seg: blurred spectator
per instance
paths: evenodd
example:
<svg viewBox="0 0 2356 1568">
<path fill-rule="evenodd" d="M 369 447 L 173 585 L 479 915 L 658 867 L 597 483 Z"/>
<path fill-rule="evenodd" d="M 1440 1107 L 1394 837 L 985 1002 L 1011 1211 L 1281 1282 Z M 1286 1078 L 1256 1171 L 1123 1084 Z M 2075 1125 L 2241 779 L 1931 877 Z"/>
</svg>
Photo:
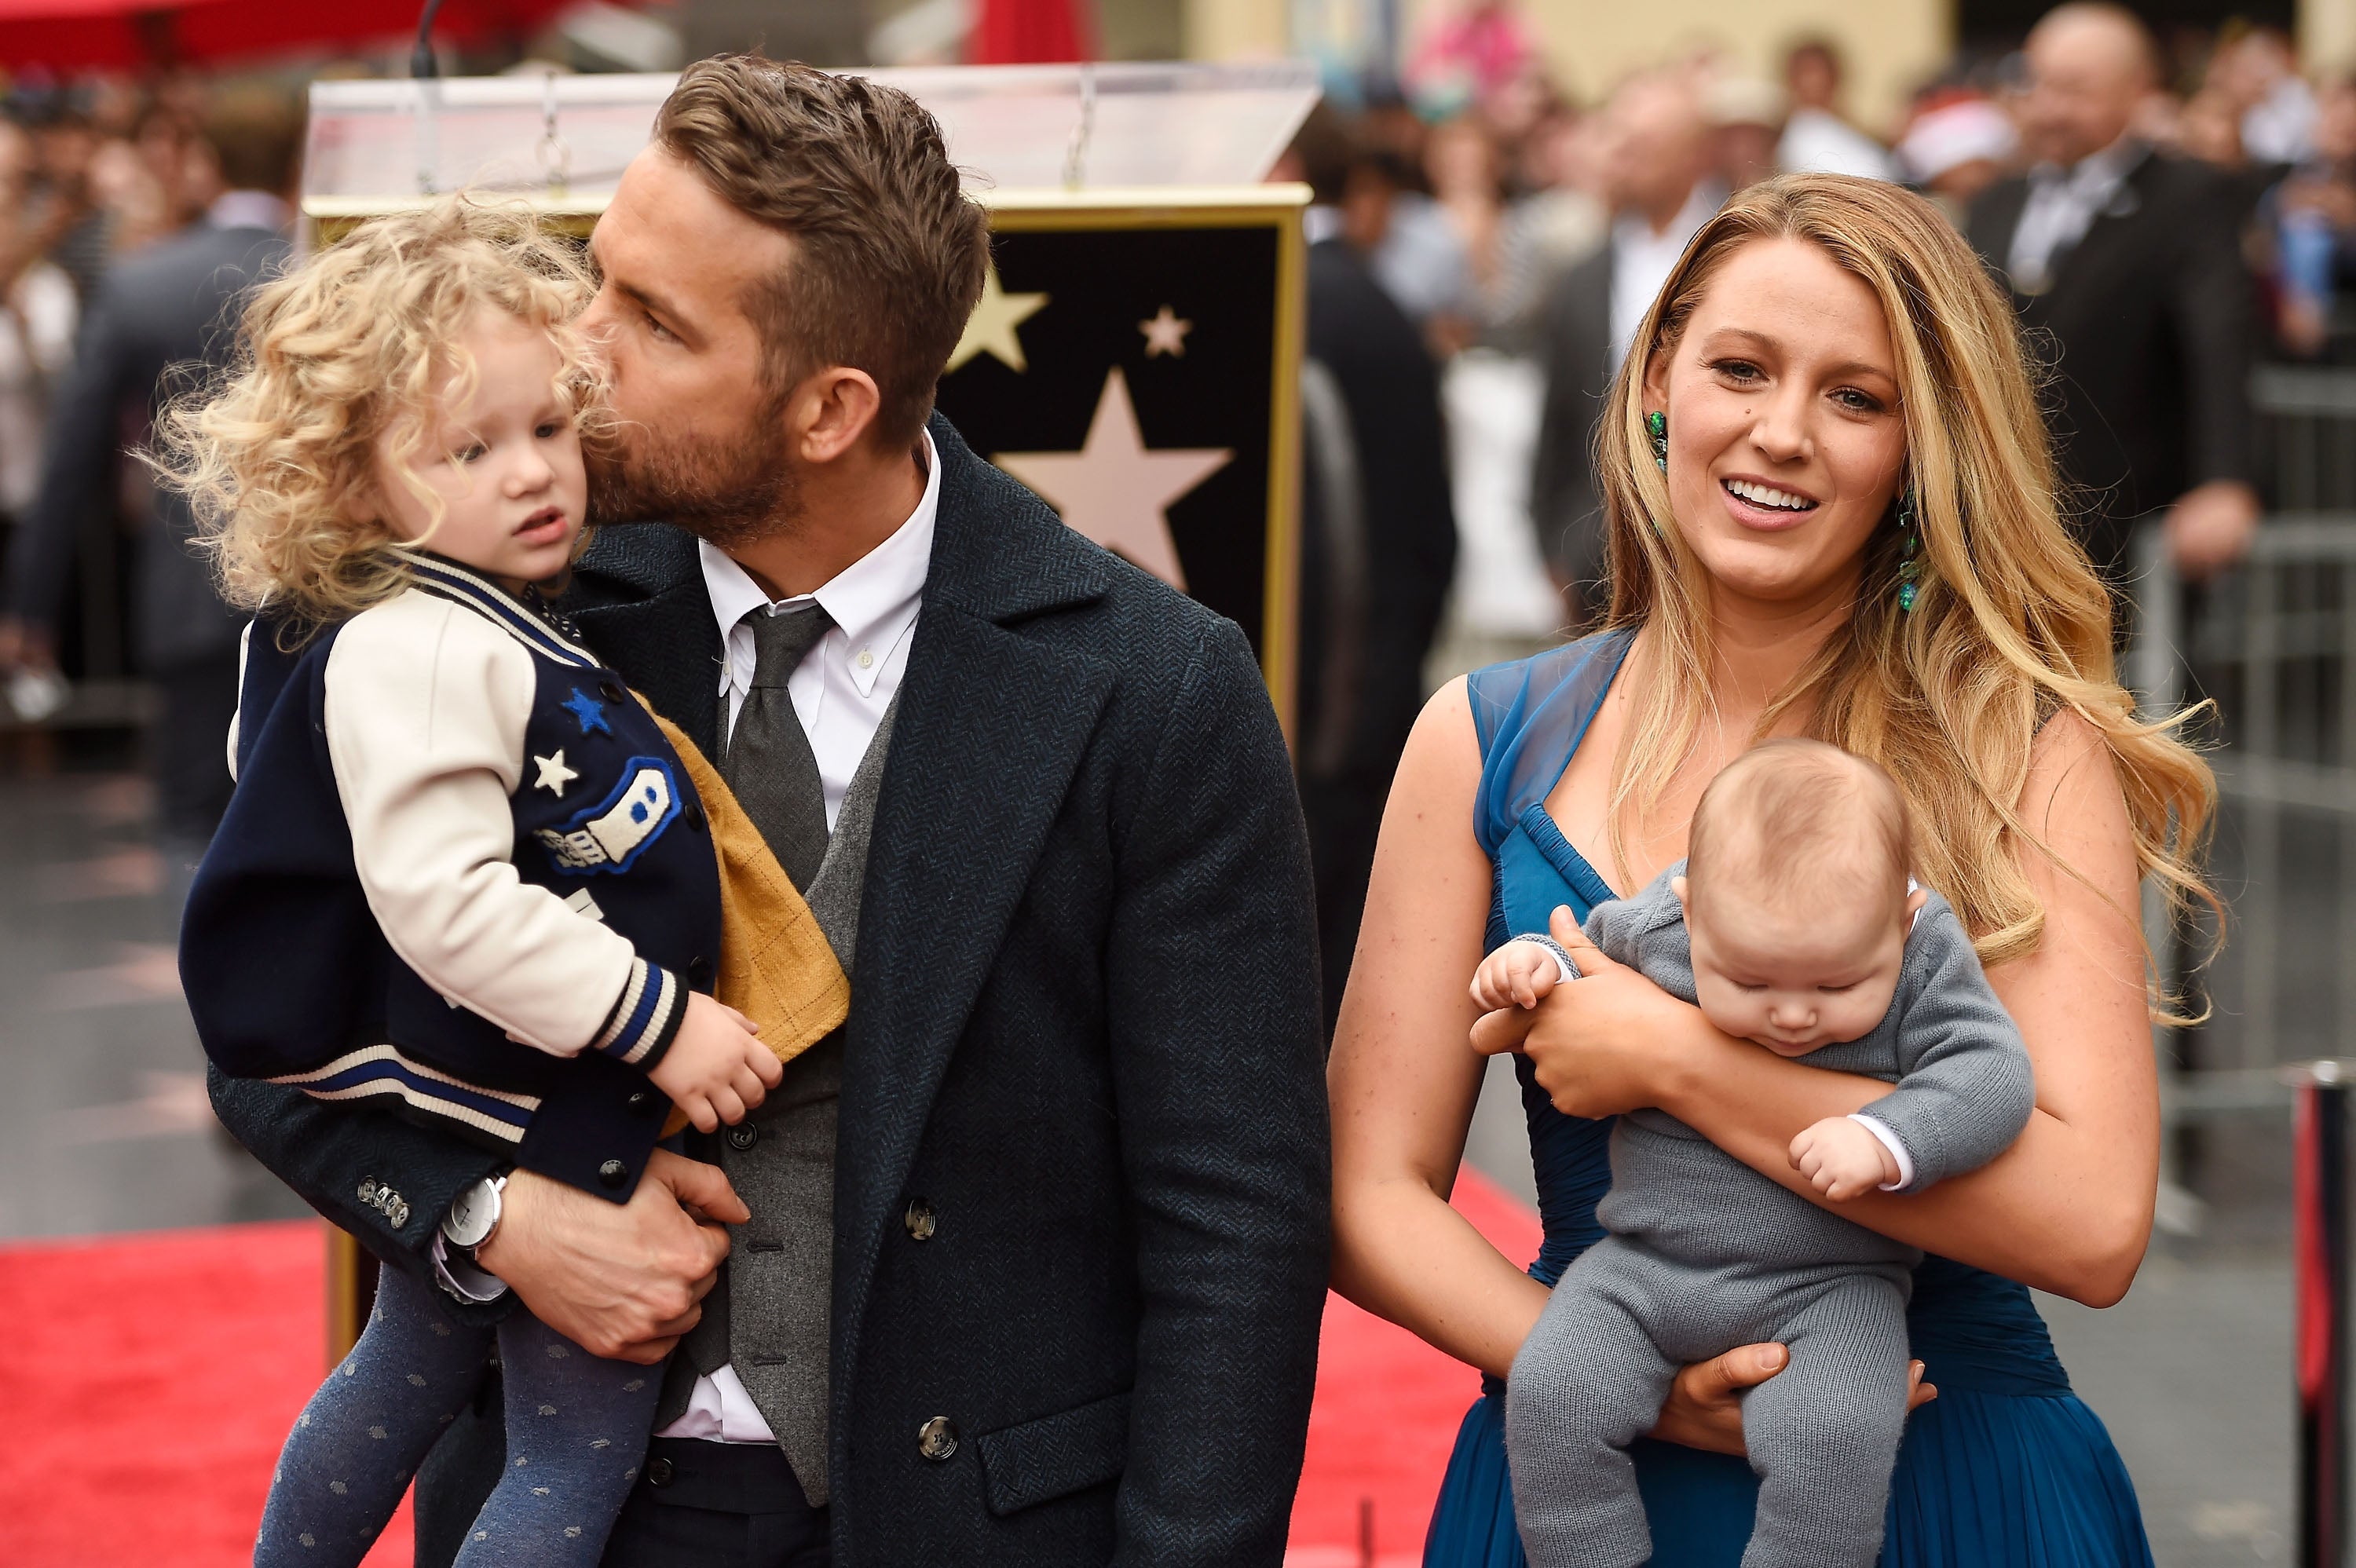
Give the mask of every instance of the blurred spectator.
<svg viewBox="0 0 2356 1568">
<path fill-rule="evenodd" d="M 1897 151 L 1904 176 L 1934 198 L 1960 227 L 1972 202 L 2007 171 L 2017 153 L 2019 140 L 2011 119 L 1988 100 L 1974 94 L 1954 96 L 1917 112 Z"/>
<path fill-rule="evenodd" d="M 1538 65 L 1538 50 L 1534 37 L 1510 0 L 1472 0 L 1432 25 L 1410 59 L 1403 79 L 1412 101 L 1427 116 L 1441 120 L 1487 103 L 1493 96 L 1532 75 Z"/>
<path fill-rule="evenodd" d="M 2317 106 L 2314 95 L 2298 72 L 2295 53 L 2286 37 L 2272 27 L 2254 27 L 2221 44 L 2213 57 L 2206 84 L 2237 110 L 2239 138 L 2246 156 L 2255 163 L 2286 165 L 2301 162 L 2312 152 Z"/>
<path fill-rule="evenodd" d="M 26 227 L 37 155 L 30 135 L 11 123 L 0 122 L 0 252 L 18 255 L 17 270 L 0 293 L 0 519 L 10 535 L 30 509 L 40 481 L 50 389 L 70 362 L 79 311 L 74 288 L 61 269 L 37 255 L 16 248 Z"/>
<path fill-rule="evenodd" d="M 19 105 L 23 122 L 34 136 L 36 150 L 29 243 L 61 268 L 74 284 L 79 301 L 86 310 L 105 272 L 112 244 L 112 217 L 97 203 L 91 186 L 91 168 L 102 144 L 83 109 L 60 91 L 29 95 Z"/>
<path fill-rule="evenodd" d="M 1451 579 L 1457 546 L 1435 368 L 1414 325 L 1378 284 L 1349 234 L 1366 226 L 1345 212 L 1377 161 L 1352 146 L 1332 112 L 1321 106 L 1297 138 L 1283 172 L 1310 182 L 1316 203 L 1308 272 L 1308 360 L 1303 369 L 1303 519 L 1301 656 L 1296 732 L 1302 798 L 1312 847 L 1329 1032 L 1352 960 L 1381 814 L 1395 768 L 1422 699 L 1421 672 Z"/>
<path fill-rule="evenodd" d="M 1504 173 L 1500 150 L 1479 115 L 1467 113 L 1435 127 L 1426 145 L 1426 172 L 1435 204 L 1451 229 L 1462 261 L 1463 292 L 1458 300 L 1440 307 L 1431 327 L 1435 349 L 1442 357 L 1466 346 L 1496 315 L 1505 208 Z"/>
<path fill-rule="evenodd" d="M 1531 129 L 1522 144 L 1518 177 L 1524 191 L 1508 205 L 1502 228 L 1496 279 L 1490 294 L 1492 339 L 1512 352 L 1526 352 L 1547 296 L 1564 273 L 1596 251 L 1609 230 L 1609 212 L 1603 195 L 1606 127 L 1601 117 L 1558 107 Z"/>
<path fill-rule="evenodd" d="M 2313 155 L 2283 183 L 2272 205 L 2278 269 L 2279 331 L 2286 347 L 2303 357 L 2322 352 L 2332 331 L 2334 301 L 2356 268 L 2356 80 L 2343 78 L 2328 84 L 2319 98 Z"/>
<path fill-rule="evenodd" d="M 241 294 L 284 258 L 301 134 L 300 111 L 279 94 L 257 91 L 224 95 L 208 119 L 203 135 L 224 191 L 197 228 L 131 257 L 112 271 L 91 304 L 78 357 L 57 401 L 49 458 L 34 510 L 14 544 L 9 622 L 0 629 L 0 664 L 48 664 L 81 530 L 103 507 L 126 430 L 141 430 L 184 379 L 175 368 L 223 368 L 234 346 L 234 315 Z M 163 689 L 163 709 L 155 748 L 165 837 L 178 853 L 198 848 L 209 837 L 230 792 L 221 748 L 236 699 L 238 623 L 215 594 L 208 568 L 188 548 L 194 523 L 182 501 L 159 496 L 154 527 L 138 541 L 134 571 L 134 642 L 139 666 Z"/>
<path fill-rule="evenodd" d="M 1702 89 L 1704 110 L 1712 128 L 1715 176 L 1730 194 L 1777 174 L 1783 129 L 1787 119 L 1788 102 L 1784 91 L 1766 80 L 1737 73 L 1715 73 Z"/>
<path fill-rule="evenodd" d="M 1616 93 L 1608 111 L 1612 131 L 1608 191 L 1614 219 L 1609 241 L 1563 278 L 1548 300 L 1541 349 L 1547 381 L 1529 503 L 1541 549 L 1576 624 L 1590 621 L 1600 607 L 1603 537 L 1591 453 L 1604 397 L 1635 332 L 1689 238 L 1723 201 L 1724 193 L 1712 177 L 1710 132 L 1690 82 L 1681 76 L 1661 73 L 1633 79 Z"/>
<path fill-rule="evenodd" d="M 2168 541 L 2179 571 L 2197 581 L 2240 559 L 2257 519 L 2246 390 L 2251 361 L 2251 283 L 2236 251 L 2236 198 L 2222 176 L 2201 165 L 2158 154 L 2132 132 L 2139 103 L 2157 85 L 2151 38 L 2130 11 L 2105 4 L 2067 4 L 2047 14 L 2031 33 L 2026 53 L 2029 79 L 2020 114 L 2032 172 L 1996 184 L 1972 208 L 1968 234 L 1984 257 L 2009 277 L 2024 323 L 2056 352 L 2060 405 L 2054 427 L 2060 464 L 2083 498 L 2086 543 L 2098 567 L 2119 581 L 2132 522 L 2166 506 Z"/>
<path fill-rule="evenodd" d="M 1826 39 L 1806 39 L 1792 47 L 1785 59 L 1785 85 L 1791 106 L 1778 151 L 1778 163 L 1785 172 L 1820 172 L 1895 180 L 1898 171 L 1883 144 L 1846 120 L 1837 108 L 1845 72 L 1836 47 Z"/>
</svg>

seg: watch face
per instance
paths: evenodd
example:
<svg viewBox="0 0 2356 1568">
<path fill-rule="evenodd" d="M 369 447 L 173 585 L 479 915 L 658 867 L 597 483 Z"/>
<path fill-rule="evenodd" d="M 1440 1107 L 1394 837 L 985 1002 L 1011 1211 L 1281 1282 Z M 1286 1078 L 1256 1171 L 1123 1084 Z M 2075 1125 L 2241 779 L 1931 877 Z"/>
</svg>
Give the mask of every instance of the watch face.
<svg viewBox="0 0 2356 1568">
<path fill-rule="evenodd" d="M 455 1244 L 470 1247 L 479 1243 L 487 1237 L 498 1211 L 498 1192 L 488 1182 L 477 1181 L 461 1189 L 453 1201 L 446 1227 L 449 1238 Z"/>
</svg>

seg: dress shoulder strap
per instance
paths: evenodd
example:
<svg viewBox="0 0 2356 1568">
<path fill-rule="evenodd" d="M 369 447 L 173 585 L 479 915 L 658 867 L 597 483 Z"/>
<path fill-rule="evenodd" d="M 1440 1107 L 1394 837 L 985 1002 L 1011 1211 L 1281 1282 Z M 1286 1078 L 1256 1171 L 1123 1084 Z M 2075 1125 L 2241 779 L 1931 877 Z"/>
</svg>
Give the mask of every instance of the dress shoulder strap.
<svg viewBox="0 0 2356 1568">
<path fill-rule="evenodd" d="M 1552 792 L 1603 699 L 1633 640 L 1633 631 L 1624 628 L 1590 635 L 1560 647 L 1473 672 L 1468 679 L 1468 693 L 1483 757 L 1483 771 L 1475 799 L 1475 830 L 1478 840 L 1492 858 L 1525 811 Z"/>
</svg>

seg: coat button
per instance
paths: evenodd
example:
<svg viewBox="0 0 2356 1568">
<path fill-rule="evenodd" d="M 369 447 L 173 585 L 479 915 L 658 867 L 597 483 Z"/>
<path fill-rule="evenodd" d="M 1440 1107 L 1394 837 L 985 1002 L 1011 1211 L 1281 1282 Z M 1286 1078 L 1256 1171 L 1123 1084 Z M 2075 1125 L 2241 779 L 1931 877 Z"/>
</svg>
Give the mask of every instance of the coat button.
<svg viewBox="0 0 2356 1568">
<path fill-rule="evenodd" d="M 726 1138 L 730 1147 L 739 1151 L 750 1150 L 759 1139 L 759 1128 L 749 1123 L 741 1123 L 732 1126 L 727 1130 Z"/>
<path fill-rule="evenodd" d="M 912 1240 L 921 1243 L 931 1239 L 937 1228 L 936 1213 L 925 1199 L 918 1197 L 911 1200 L 904 1214 L 904 1225 Z"/>
<path fill-rule="evenodd" d="M 405 1227 L 411 1212 L 409 1205 L 397 1195 L 391 1199 L 384 1208 L 385 1216 L 394 1229 L 399 1230 Z"/>
<path fill-rule="evenodd" d="M 917 1446 L 921 1456 L 933 1461 L 944 1461 L 954 1456 L 958 1446 L 958 1435 L 953 1424 L 946 1416 L 936 1416 L 926 1422 L 919 1429 Z"/>
<path fill-rule="evenodd" d="M 598 1168 L 597 1176 L 601 1184 L 609 1189 L 617 1189 L 625 1184 L 628 1178 L 627 1167 L 618 1159 L 607 1159 Z"/>
<path fill-rule="evenodd" d="M 669 1457 L 658 1456 L 648 1460 L 645 1469 L 645 1478 L 648 1485 L 654 1488 L 665 1488 L 670 1485 L 674 1477 L 674 1467 Z"/>
</svg>

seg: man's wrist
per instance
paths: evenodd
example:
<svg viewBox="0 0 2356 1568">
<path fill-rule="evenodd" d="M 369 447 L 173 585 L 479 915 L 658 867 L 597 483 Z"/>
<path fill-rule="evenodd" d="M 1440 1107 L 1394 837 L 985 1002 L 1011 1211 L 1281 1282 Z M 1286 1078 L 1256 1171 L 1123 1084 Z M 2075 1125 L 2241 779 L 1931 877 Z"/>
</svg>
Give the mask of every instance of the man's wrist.
<svg viewBox="0 0 2356 1568">
<path fill-rule="evenodd" d="M 504 1191 L 514 1168 L 511 1165 L 499 1168 L 458 1190 L 439 1226 L 440 1236 L 451 1253 L 473 1263 L 498 1233 L 505 1218 Z"/>
</svg>

